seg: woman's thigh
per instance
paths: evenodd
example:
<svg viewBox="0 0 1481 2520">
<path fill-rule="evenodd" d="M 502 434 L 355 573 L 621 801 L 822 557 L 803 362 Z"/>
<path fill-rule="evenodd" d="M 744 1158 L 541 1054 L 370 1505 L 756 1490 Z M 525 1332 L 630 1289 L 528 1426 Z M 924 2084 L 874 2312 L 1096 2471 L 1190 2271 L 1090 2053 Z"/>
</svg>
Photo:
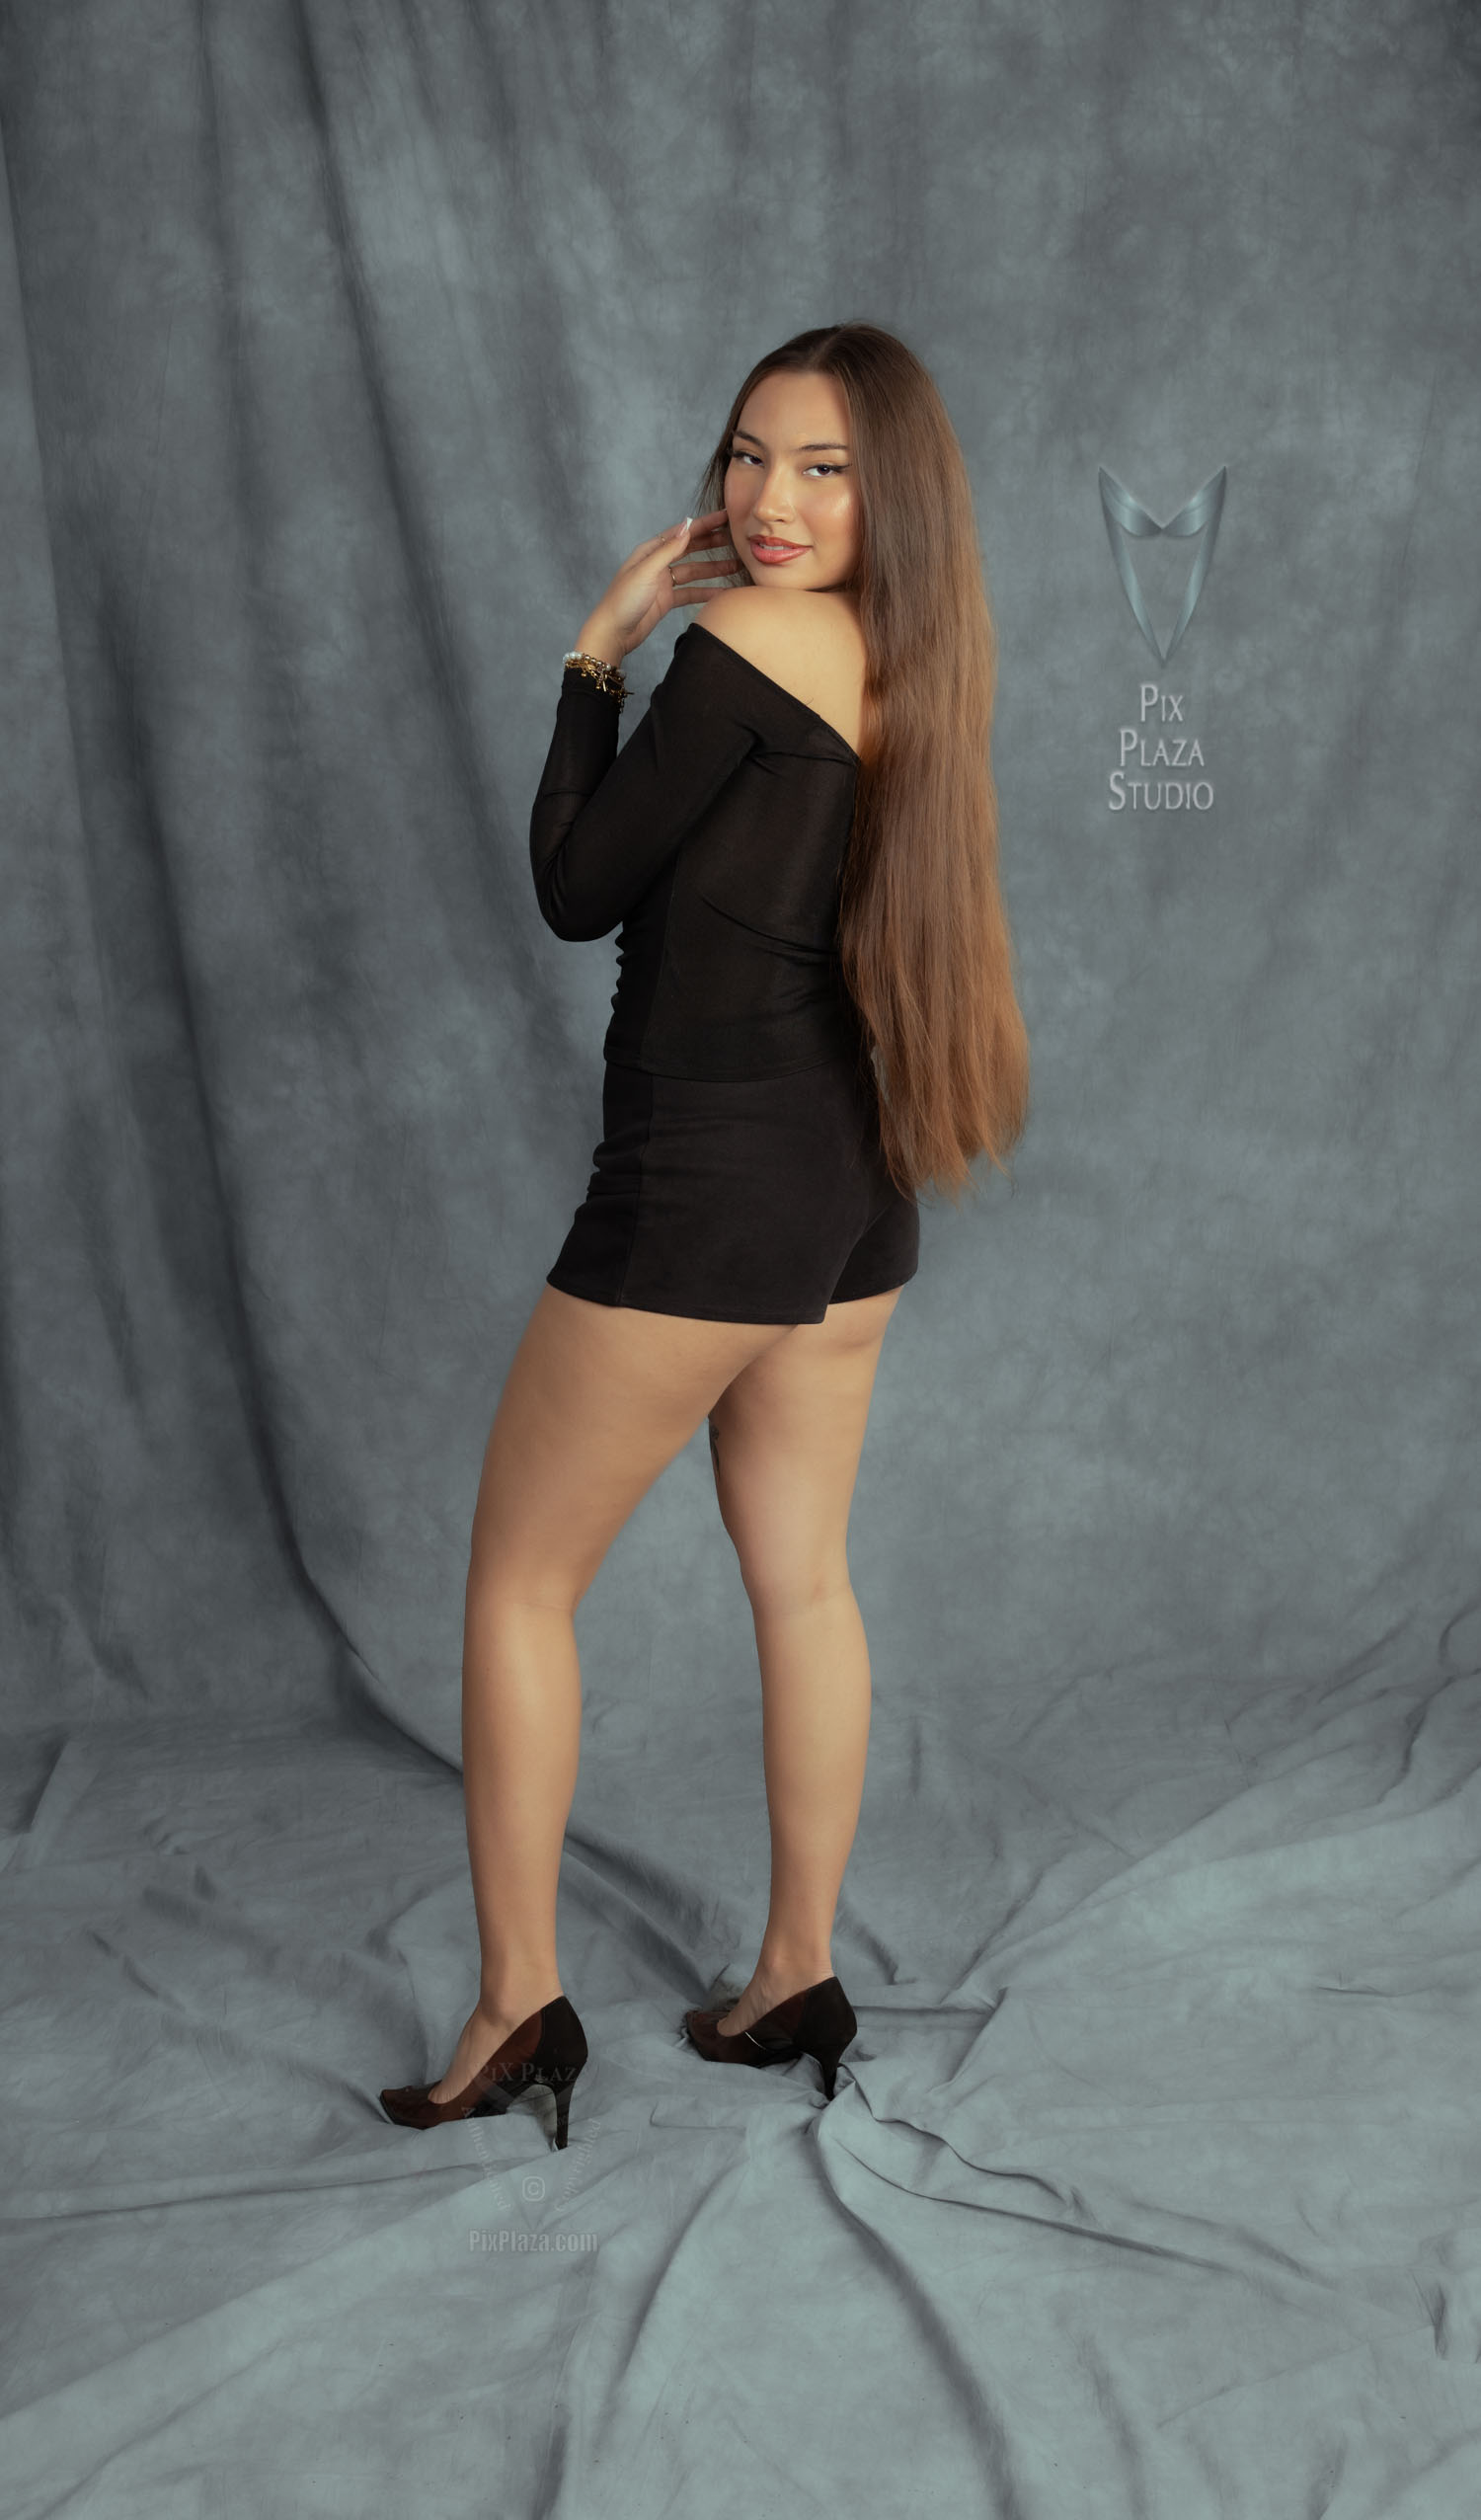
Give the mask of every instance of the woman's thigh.
<svg viewBox="0 0 1481 2520">
<path fill-rule="evenodd" d="M 754 1607 L 782 1610 L 806 1605 L 848 1583 L 846 1544 L 848 1520 L 883 1337 L 901 1290 L 829 1306 L 822 1322 L 793 1327 L 783 1343 L 759 1353 L 740 1369 L 709 1411 L 711 1452 L 722 1518 L 736 1547 L 744 1584 Z"/>
<path fill-rule="evenodd" d="M 765 1351 L 799 1334 L 792 1326 L 705 1321 L 589 1301 L 546 1285 L 510 1364 L 488 1441 L 474 1516 L 471 1575 L 526 1601 L 572 1608 L 589 1586 L 618 1531 L 668 1462 L 684 1448 L 721 1392 Z"/>
</svg>

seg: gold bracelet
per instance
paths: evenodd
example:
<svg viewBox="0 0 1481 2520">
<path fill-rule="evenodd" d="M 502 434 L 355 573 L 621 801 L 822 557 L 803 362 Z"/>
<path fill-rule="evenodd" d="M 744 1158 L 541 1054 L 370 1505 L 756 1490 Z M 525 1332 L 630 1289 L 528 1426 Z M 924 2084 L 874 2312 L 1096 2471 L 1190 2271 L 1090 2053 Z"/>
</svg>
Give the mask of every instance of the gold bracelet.
<svg viewBox="0 0 1481 2520">
<path fill-rule="evenodd" d="M 628 695 L 626 683 L 619 667 L 582 651 L 570 651 L 563 658 L 563 668 L 577 669 L 617 701 L 620 711 Z"/>
</svg>

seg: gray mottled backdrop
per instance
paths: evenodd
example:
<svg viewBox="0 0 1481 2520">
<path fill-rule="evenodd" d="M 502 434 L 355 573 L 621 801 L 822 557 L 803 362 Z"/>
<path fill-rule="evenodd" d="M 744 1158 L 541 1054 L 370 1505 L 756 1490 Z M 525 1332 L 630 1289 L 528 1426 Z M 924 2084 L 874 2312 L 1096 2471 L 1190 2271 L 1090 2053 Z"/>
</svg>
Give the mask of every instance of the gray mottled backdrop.
<svg viewBox="0 0 1481 2520">
<path fill-rule="evenodd" d="M 788 2512 L 944 2500 L 964 2514 L 1471 2520 L 1481 2449 L 1478 2028 L 1478 936 L 1481 31 L 1463 0 L 825 7 L 493 0 L 14 0 L 0 15 L 0 1391 L 11 2288 L 0 2465 L 16 2512 Z M 698 1438 L 638 1511 L 581 1610 L 586 1731 L 563 1892 L 562 1972 L 593 2045 L 563 2159 L 526 2114 L 414 2138 L 378 2118 L 375 2087 L 441 2070 L 474 1987 L 456 1755 L 462 1572 L 481 1451 L 506 1365 L 587 1177 L 614 953 L 542 928 L 524 849 L 565 646 L 630 545 L 684 512 L 740 374 L 793 330 L 857 315 L 898 330 L 937 375 L 969 460 L 1002 657 L 994 756 L 1035 1100 L 1011 1181 L 925 1214 L 921 1269 L 887 1339 L 852 1533 L 877 1687 L 870 1781 L 834 1948 L 862 2032 L 826 2116 L 805 2075 L 726 2078 L 674 2044 L 681 2006 L 754 1954 L 767 1881 L 753 1645 Z M 1131 616 L 1100 511 L 1102 466 L 1160 521 L 1227 467 L 1213 565 L 1165 668 Z M 1196 736 L 1212 801 L 1174 813 L 1114 804 L 1126 729 Z M 1196 546 L 1134 544 L 1155 634 L 1166 639 Z M 634 659 L 640 710 L 683 614 Z"/>
</svg>

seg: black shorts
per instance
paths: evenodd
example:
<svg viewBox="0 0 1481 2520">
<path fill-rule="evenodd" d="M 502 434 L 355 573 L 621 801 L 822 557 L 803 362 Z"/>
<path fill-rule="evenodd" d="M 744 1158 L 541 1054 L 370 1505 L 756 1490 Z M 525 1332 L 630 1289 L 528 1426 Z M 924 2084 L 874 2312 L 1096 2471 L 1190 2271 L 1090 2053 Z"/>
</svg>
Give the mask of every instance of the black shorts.
<svg viewBox="0 0 1481 2520">
<path fill-rule="evenodd" d="M 846 1059 L 791 1074 L 736 1081 L 688 1080 L 608 1062 L 603 1084 L 603 1134 L 585 1197 L 547 1279 L 550 1285 L 587 1300 L 707 1320 L 792 1324 L 820 1322 L 829 1304 L 883 1293 L 908 1282 L 918 1266 L 919 1221 L 916 1201 L 897 1190 L 884 1164 L 873 1084 Z"/>
</svg>

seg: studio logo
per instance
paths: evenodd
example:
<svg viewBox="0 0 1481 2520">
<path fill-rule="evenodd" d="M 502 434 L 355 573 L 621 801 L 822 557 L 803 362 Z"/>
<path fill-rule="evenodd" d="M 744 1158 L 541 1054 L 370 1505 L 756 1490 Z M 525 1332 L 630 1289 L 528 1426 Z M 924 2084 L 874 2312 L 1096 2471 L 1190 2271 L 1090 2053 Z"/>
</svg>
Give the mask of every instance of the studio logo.
<svg viewBox="0 0 1481 2520">
<path fill-rule="evenodd" d="M 1162 524 L 1103 466 L 1098 473 L 1101 500 L 1114 561 L 1133 615 L 1160 667 L 1167 664 L 1186 631 L 1208 576 L 1223 503 L 1227 472 L 1225 465 L 1171 517 Z M 1129 538 L 1144 539 L 1165 534 L 1180 537 L 1204 536 L 1194 560 L 1178 616 L 1165 649 L 1158 644 L 1131 559 Z"/>
<path fill-rule="evenodd" d="M 1160 668 L 1167 664 L 1186 632 L 1208 573 L 1224 497 L 1228 467 L 1221 468 L 1164 523 L 1160 522 L 1103 466 L 1098 473 L 1102 507 L 1115 564 L 1133 615 Z M 1185 695 L 1144 680 L 1139 688 L 1137 722 L 1119 729 L 1119 761 L 1109 774 L 1108 804 L 1111 811 L 1208 813 L 1215 801 L 1201 741 L 1184 721 Z M 1200 538 L 1174 626 L 1164 648 L 1156 637 L 1130 554 L 1130 541 L 1163 535 Z M 1189 773 L 1184 776 L 1146 778 L 1138 774 L 1150 770 Z"/>
</svg>

